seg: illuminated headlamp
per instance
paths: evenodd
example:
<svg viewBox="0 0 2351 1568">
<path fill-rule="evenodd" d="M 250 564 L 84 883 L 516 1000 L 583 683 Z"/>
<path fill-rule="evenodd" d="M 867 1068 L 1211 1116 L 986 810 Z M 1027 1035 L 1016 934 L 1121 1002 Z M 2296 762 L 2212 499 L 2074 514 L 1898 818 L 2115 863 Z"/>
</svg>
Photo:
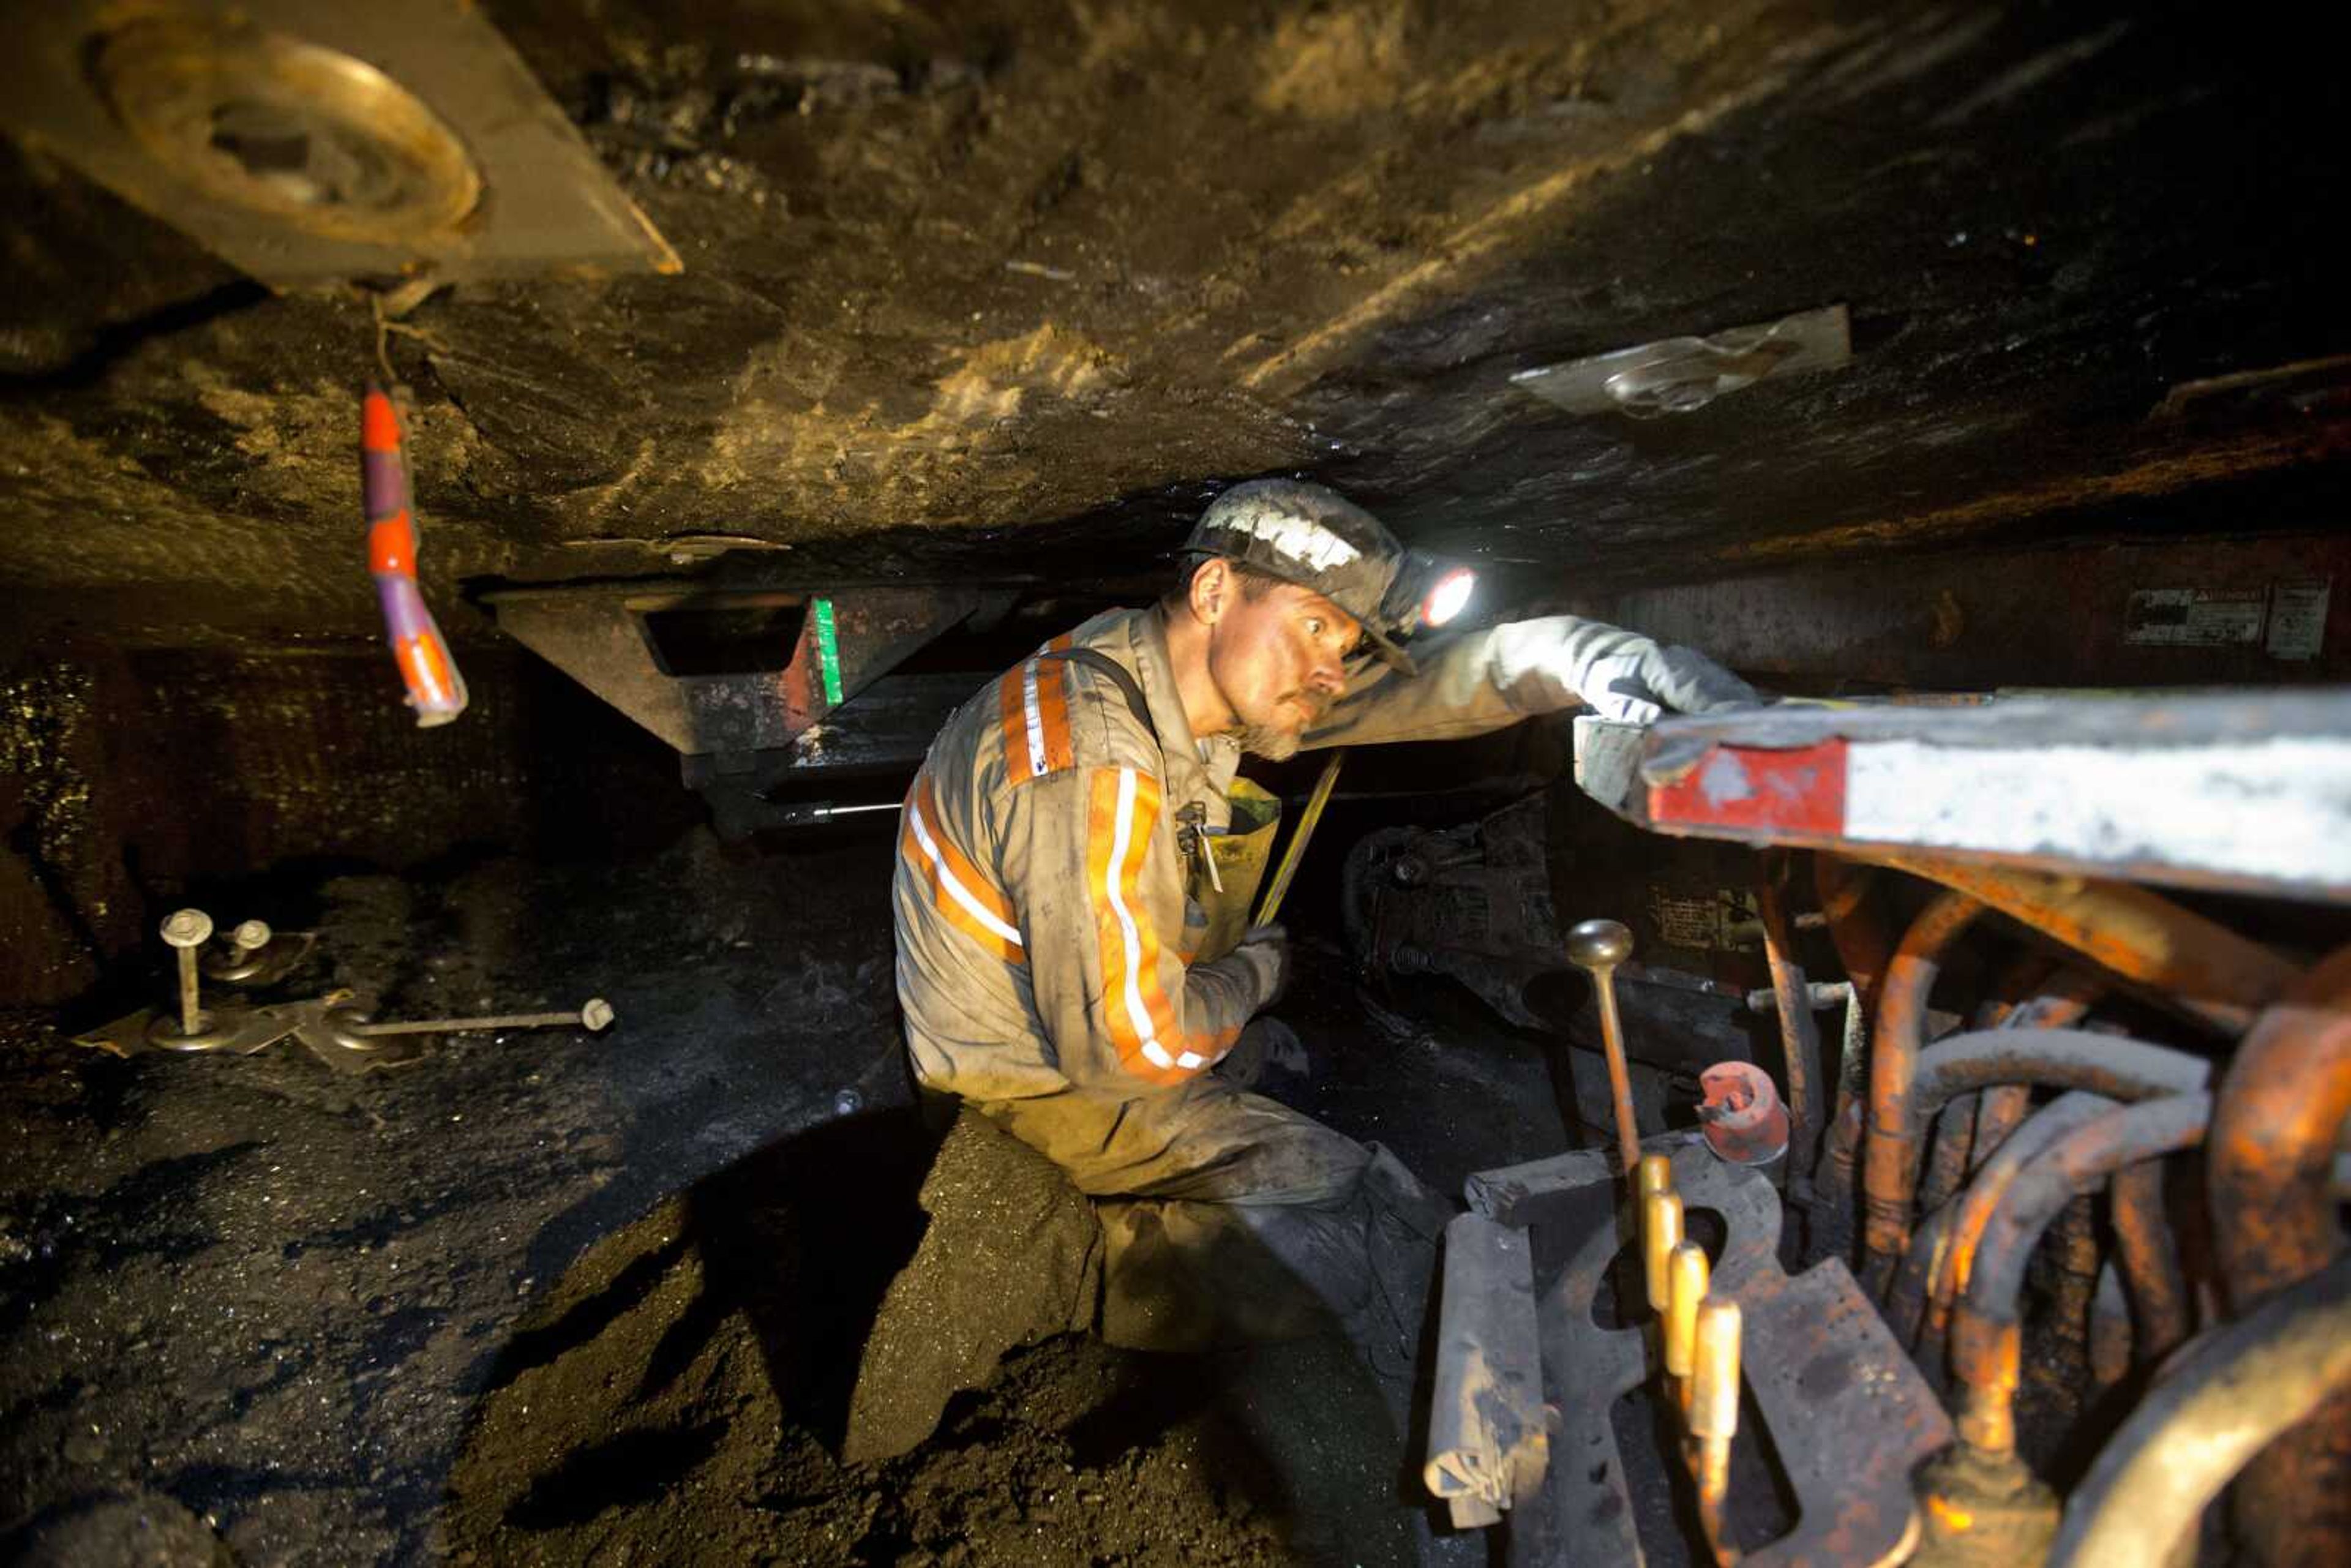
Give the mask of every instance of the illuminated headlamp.
<svg viewBox="0 0 2351 1568">
<path fill-rule="evenodd" d="M 1432 628 L 1442 627 L 1459 614 L 1473 596 L 1476 585 L 1476 573 L 1468 568 L 1458 566 L 1441 572 L 1420 602 L 1418 617 L 1420 624 Z"/>
<path fill-rule="evenodd" d="M 1476 573 L 1468 567 L 1441 561 L 1419 550 L 1409 550 L 1399 564 L 1383 604 L 1383 616 L 1389 637 L 1406 638 L 1418 629 L 1442 627 L 1458 617 L 1474 595 Z"/>
</svg>

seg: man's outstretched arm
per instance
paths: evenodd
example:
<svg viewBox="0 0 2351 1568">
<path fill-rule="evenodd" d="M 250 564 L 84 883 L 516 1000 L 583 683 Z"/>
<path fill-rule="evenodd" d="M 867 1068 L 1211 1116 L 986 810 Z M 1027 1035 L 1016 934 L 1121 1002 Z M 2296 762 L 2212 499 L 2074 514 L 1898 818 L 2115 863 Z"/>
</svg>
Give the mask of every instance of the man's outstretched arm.
<svg viewBox="0 0 2351 1568">
<path fill-rule="evenodd" d="M 1760 695 L 1741 679 L 1690 648 L 1662 645 L 1638 633 L 1576 616 L 1554 616 L 1513 622 L 1437 641 L 1416 649 L 1419 674 L 1410 676 L 1376 665 L 1351 684 L 1349 691 L 1303 738 L 1307 747 L 1462 737 L 1486 733 L 1533 716 L 1584 706 L 1610 718 L 1648 723 L 1665 711 L 1700 713 L 1760 702 Z"/>
</svg>

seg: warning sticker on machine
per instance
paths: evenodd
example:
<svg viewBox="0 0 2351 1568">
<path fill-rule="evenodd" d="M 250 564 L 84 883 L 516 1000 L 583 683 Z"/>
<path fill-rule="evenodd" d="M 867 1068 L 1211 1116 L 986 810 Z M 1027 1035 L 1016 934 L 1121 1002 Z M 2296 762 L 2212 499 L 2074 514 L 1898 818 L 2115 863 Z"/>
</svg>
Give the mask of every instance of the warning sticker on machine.
<svg viewBox="0 0 2351 1568">
<path fill-rule="evenodd" d="M 1649 890 L 1648 915 L 1658 941 L 1665 946 L 1698 949 L 1734 949 L 1760 945 L 1762 931 L 1751 892 L 1729 887 L 1694 894 L 1673 892 L 1654 884 Z"/>
<path fill-rule="evenodd" d="M 2219 590 L 2170 588 L 2137 591 L 2131 594 L 2126 612 L 2125 640 L 2134 645 L 2215 646 L 2260 643 L 2269 608 L 2269 591 L 2262 588 Z"/>
<path fill-rule="evenodd" d="M 2331 588 L 2331 578 L 2302 581 L 2275 583 L 2273 587 L 2266 650 L 2272 658 L 2293 661 L 2314 660 L 2322 653 Z"/>
</svg>

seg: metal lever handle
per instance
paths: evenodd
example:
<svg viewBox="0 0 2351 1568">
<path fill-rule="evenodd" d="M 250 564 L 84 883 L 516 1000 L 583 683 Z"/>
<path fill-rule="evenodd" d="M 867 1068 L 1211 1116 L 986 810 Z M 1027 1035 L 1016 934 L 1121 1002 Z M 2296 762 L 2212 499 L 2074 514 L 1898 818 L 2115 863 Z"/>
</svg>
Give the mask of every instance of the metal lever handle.
<svg viewBox="0 0 2351 1568">
<path fill-rule="evenodd" d="M 1640 1162 L 1639 1142 L 1629 1076 L 1629 1068 L 1613 982 L 1614 969 L 1632 956 L 1633 939 L 1629 928 L 1615 920 L 1595 919 L 1580 922 L 1566 935 L 1568 958 L 1592 976 L 1600 1018 L 1615 1116 L 1622 1168 L 1628 1180 L 1633 1178 Z"/>
<path fill-rule="evenodd" d="M 446 1019 L 345 1025 L 347 1033 L 366 1038 L 417 1034 L 478 1031 L 547 1027 L 579 1027 L 600 1032 L 613 1021 L 615 1015 L 611 1004 L 599 997 L 570 1011 L 500 1015 L 466 1019 Z"/>
<path fill-rule="evenodd" d="M 1723 1509 L 1728 1491 L 1731 1445 L 1738 1427 L 1741 1376 L 1742 1313 L 1736 1301 L 1708 1297 L 1697 1313 L 1687 1427 L 1695 1442 L 1694 1458 L 1701 1524 L 1718 1563 L 1729 1563 L 1736 1557 L 1723 1537 Z"/>
</svg>

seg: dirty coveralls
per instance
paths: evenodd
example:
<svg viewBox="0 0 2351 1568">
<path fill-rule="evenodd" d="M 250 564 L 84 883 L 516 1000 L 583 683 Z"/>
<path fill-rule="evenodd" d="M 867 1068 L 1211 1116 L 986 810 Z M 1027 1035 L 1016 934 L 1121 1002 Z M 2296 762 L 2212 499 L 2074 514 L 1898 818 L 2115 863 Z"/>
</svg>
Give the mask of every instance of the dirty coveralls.
<svg viewBox="0 0 2351 1568">
<path fill-rule="evenodd" d="M 1116 1345 L 1172 1350 L 1308 1332 L 1334 1316 L 1358 1343 L 1410 1364 L 1436 1237 L 1450 1211 L 1396 1160 L 1212 1072 L 1277 984 L 1276 959 L 1261 945 L 1237 945 L 1274 829 L 1270 800 L 1237 779 L 1238 741 L 1192 736 L 1175 682 L 1161 608 L 1099 614 L 980 691 L 941 730 L 906 798 L 894 883 L 896 973 L 914 1071 L 925 1088 L 952 1095 L 1051 1160 L 1095 1205 L 1105 1229 L 1102 1336 Z M 1561 643 L 1593 624 L 1558 617 L 1464 635 L 1426 655 L 1416 677 L 1374 669 L 1304 738 L 1308 747 L 1475 735 L 1578 700 L 1558 675 Z M 1055 653 L 1075 645 L 1109 656 L 1134 678 L 1149 723 L 1108 674 Z"/>
</svg>

